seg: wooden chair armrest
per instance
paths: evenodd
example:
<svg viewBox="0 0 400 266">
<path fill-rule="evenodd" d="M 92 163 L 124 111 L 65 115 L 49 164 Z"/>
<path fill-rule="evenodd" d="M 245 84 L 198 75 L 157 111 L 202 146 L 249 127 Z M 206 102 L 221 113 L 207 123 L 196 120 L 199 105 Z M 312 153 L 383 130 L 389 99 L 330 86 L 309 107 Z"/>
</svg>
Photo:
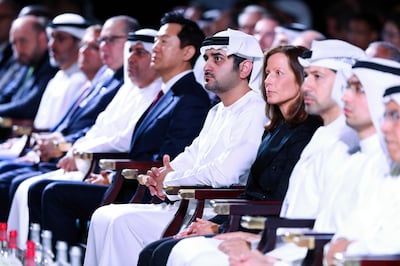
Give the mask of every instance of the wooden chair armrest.
<svg viewBox="0 0 400 266">
<path fill-rule="evenodd" d="M 240 186 L 231 186 L 233 187 L 225 188 L 193 188 L 195 189 L 189 188 L 182 188 L 178 190 L 178 194 L 181 198 L 186 199 L 206 200 L 207 199 L 234 199 L 240 196 L 244 191 L 244 187 Z"/>
<path fill-rule="evenodd" d="M 214 210 L 217 214 L 224 215 L 236 215 L 240 216 L 247 215 L 260 216 L 275 215 L 279 215 L 282 204 L 282 201 L 262 201 L 239 199 L 234 199 L 230 200 L 224 199 L 220 201 L 216 200 L 213 203 Z"/>
<path fill-rule="evenodd" d="M 169 186 L 164 188 L 165 193 L 168 195 L 174 195 L 179 196 L 179 194 L 184 192 L 193 194 L 194 195 L 196 189 L 212 189 L 212 187 L 210 186 L 198 186 L 195 185 L 191 186 Z"/>
<path fill-rule="evenodd" d="M 266 217 L 265 224 L 270 222 L 272 219 L 279 218 L 280 211 L 282 206 L 282 201 L 260 201 L 236 199 L 234 200 L 224 200 L 214 203 L 214 211 L 221 215 L 229 215 L 229 224 L 224 228 L 224 232 L 238 231 L 242 225 L 247 226 L 249 224 L 246 217 L 242 221 L 242 217 L 251 216 L 255 216 L 263 222 L 261 216 Z M 276 239 L 276 228 L 271 227 L 271 229 L 265 230 L 262 238 L 259 244 L 259 249 L 264 250 L 266 249 L 271 250 L 275 247 Z M 262 230 L 262 226 L 256 229 L 252 223 L 250 230 Z"/>
<path fill-rule="evenodd" d="M 128 158 L 128 153 L 120 153 L 116 152 L 106 153 L 96 153 L 77 151 L 73 151 L 73 155 L 75 159 L 79 159 L 85 161 L 89 161 L 89 165 L 85 171 L 84 179 L 88 178 L 91 174 L 97 172 L 99 169 L 100 160 L 103 159 L 124 159 Z"/>
<path fill-rule="evenodd" d="M 273 229 L 284 228 L 312 228 L 314 224 L 315 219 L 290 219 L 273 216 L 269 217 L 263 216 L 252 216 L 246 215 L 242 217 L 241 222 L 241 226 L 248 229 L 263 230 L 267 228 Z M 290 232 L 290 231 L 281 236 L 288 242 L 294 242 L 293 239 L 301 237 L 310 238 L 317 238 L 322 237 L 327 235 L 332 236 L 332 234 L 327 234 L 317 233 L 313 234 L 308 232 Z"/>
<path fill-rule="evenodd" d="M 189 186 L 167 187 L 164 191 L 169 195 L 177 195 L 181 200 L 179 207 L 176 213 L 174 218 L 167 227 L 163 235 L 164 237 L 173 235 L 177 233 L 182 227 L 184 223 L 185 217 L 188 212 L 189 202 L 191 200 L 196 200 L 196 206 L 191 216 L 186 224 L 190 224 L 198 218 L 201 218 L 203 215 L 206 200 L 210 199 L 221 198 L 235 198 L 239 196 L 244 190 L 244 186 L 235 186 L 237 185 L 226 188 L 213 188 L 209 186 Z"/>
<path fill-rule="evenodd" d="M 54 141 L 53 143 L 60 152 L 64 153 L 68 152 L 71 148 L 72 147 L 72 143 L 70 142 L 62 142 Z"/>
<path fill-rule="evenodd" d="M 244 216 L 267 216 L 269 220 L 271 216 L 272 217 L 278 217 L 280 213 L 282 202 L 280 201 L 259 201 L 239 199 L 234 199 L 232 200 L 222 200 L 222 203 L 214 203 L 214 210 L 217 214 L 222 215 L 228 215 L 229 219 L 228 223 L 224 228 L 224 232 L 239 231 L 241 224 L 241 218 Z"/>
<path fill-rule="evenodd" d="M 2 128 L 1 133 L 1 138 L 4 139 L 21 136 L 24 135 L 30 135 L 32 132 L 34 128 L 33 123 L 33 119 L 24 119 L 5 117 L 0 117 L 0 128 Z"/>
<path fill-rule="evenodd" d="M 30 135 L 34 130 L 33 128 L 29 126 L 14 125 L 13 124 L 12 129 L 11 137 L 14 137 L 26 135 Z"/>
<path fill-rule="evenodd" d="M 313 228 L 315 221 L 315 219 L 291 219 L 279 217 L 272 217 L 266 221 L 266 225 L 268 228 L 272 228 L 276 229 L 281 228 Z"/>
<path fill-rule="evenodd" d="M 312 229 L 314 225 L 315 221 L 314 219 L 290 219 L 279 217 L 279 215 L 274 216 L 268 216 L 268 219 L 266 220 L 264 232 L 263 236 L 263 240 L 260 244 L 260 248 L 264 253 L 269 251 L 273 249 L 276 244 L 277 232 L 278 228 L 307 228 Z"/>
<path fill-rule="evenodd" d="M 138 176 L 138 174 L 144 174 L 152 167 L 158 167 L 162 166 L 162 162 L 158 161 L 139 161 L 115 159 L 101 159 L 100 162 L 101 169 L 117 171 L 116 172 L 114 179 L 102 201 L 101 205 L 109 204 L 115 201 L 119 194 L 123 186 L 126 179 L 122 172 L 124 172 L 126 175 L 128 172 L 137 174 L 132 175 L 130 179 L 136 179 Z M 145 194 L 147 187 L 138 184 L 138 182 L 132 183 L 137 186 L 135 195 L 133 197 L 130 201 L 131 202 L 137 203 L 141 202 Z"/>
<path fill-rule="evenodd" d="M 100 167 L 105 170 L 121 171 L 121 173 L 123 172 L 127 173 L 132 170 L 138 170 L 138 174 L 146 174 L 148 170 L 152 168 L 150 167 L 158 167 L 162 166 L 162 163 L 157 161 L 135 161 L 128 159 L 117 159 L 113 158 L 115 159 L 101 159 L 99 163 L 100 163 Z"/>
<path fill-rule="evenodd" d="M 303 265 L 318 266 L 323 266 L 324 251 L 324 247 L 332 238 L 334 234 L 332 233 L 322 233 L 310 231 L 299 233 L 288 233 L 283 236 L 283 240 L 286 242 L 291 242 L 301 247 L 306 247 L 308 250 L 306 256 L 303 261 Z"/>
<path fill-rule="evenodd" d="M 128 153 L 116 152 L 105 152 L 95 153 L 80 151 L 74 151 L 73 155 L 74 155 L 75 158 L 78 158 L 84 160 L 94 160 L 98 162 L 99 161 L 102 159 L 129 159 L 129 155 Z"/>
<path fill-rule="evenodd" d="M 11 127 L 15 125 L 18 126 L 24 126 L 33 128 L 34 120 L 32 119 L 13 118 L 7 117 L 0 117 L 0 126 L 3 127 Z"/>
<path fill-rule="evenodd" d="M 233 228 L 238 229 L 239 225 L 240 217 L 245 214 L 255 215 L 253 213 L 261 213 L 267 215 L 279 215 L 282 203 L 283 202 L 268 202 L 271 206 L 266 206 L 267 202 L 257 201 L 251 201 L 232 198 L 230 203 L 226 204 L 228 195 L 235 196 L 241 194 L 242 188 L 238 189 L 234 188 L 231 190 L 234 192 L 229 192 L 230 188 L 225 189 L 210 189 L 213 190 L 217 190 L 222 193 L 216 196 L 223 198 L 225 208 L 222 212 L 219 212 L 214 208 L 217 214 L 228 215 L 230 216 L 230 224 L 225 231 L 233 231 Z M 164 237 L 176 234 L 182 227 L 184 218 L 188 210 L 189 200 L 196 199 L 197 201 L 196 207 L 187 224 L 189 224 L 197 218 L 201 218 L 203 214 L 205 200 L 209 198 L 204 196 L 207 195 L 209 188 L 203 189 L 195 189 L 194 195 L 184 196 L 180 203 L 179 208 L 174 218 L 165 231 L 163 235 Z M 206 192 L 203 195 L 202 192 Z M 226 209 L 227 205 L 229 209 Z M 215 196 L 216 194 L 211 195 Z"/>
<path fill-rule="evenodd" d="M 344 257 L 343 264 L 345 266 L 356 266 L 354 265 L 361 266 L 399 266 L 400 264 L 400 254 L 394 254 L 392 255 L 370 255 L 352 256 L 348 256 Z"/>
</svg>

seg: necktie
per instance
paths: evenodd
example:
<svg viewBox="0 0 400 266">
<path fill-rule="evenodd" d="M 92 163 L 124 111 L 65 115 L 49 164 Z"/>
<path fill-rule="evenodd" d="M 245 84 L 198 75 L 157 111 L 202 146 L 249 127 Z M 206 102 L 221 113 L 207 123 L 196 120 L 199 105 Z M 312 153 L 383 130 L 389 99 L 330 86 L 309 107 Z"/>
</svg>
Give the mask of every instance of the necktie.
<svg viewBox="0 0 400 266">
<path fill-rule="evenodd" d="M 148 109 L 150 111 L 155 105 L 164 94 L 162 90 L 160 90 L 151 104 Z"/>
<path fill-rule="evenodd" d="M 133 135 L 132 134 L 131 144 L 131 148 L 133 144 L 133 140 L 135 139 L 135 134 L 136 130 L 147 116 L 148 114 L 151 110 L 156 104 L 163 95 L 164 94 L 162 90 L 160 90 L 149 107 L 146 110 L 139 119 L 136 124 Z"/>
<path fill-rule="evenodd" d="M 34 82 L 34 78 L 33 76 L 34 68 L 30 66 L 26 73 L 26 75 L 20 87 L 16 93 L 13 97 L 13 99 L 20 99 L 24 96 L 29 93 Z"/>
</svg>

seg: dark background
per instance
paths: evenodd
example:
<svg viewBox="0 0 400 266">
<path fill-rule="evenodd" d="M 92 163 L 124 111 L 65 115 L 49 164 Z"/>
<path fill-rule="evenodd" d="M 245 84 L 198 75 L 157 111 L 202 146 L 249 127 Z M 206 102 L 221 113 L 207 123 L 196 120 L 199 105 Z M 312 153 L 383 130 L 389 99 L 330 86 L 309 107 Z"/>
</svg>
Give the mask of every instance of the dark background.
<svg viewBox="0 0 400 266">
<path fill-rule="evenodd" d="M 160 18 L 165 12 L 177 7 L 189 4 L 190 0 L 97 0 L 17 0 L 21 6 L 32 4 L 43 4 L 49 7 L 53 10 L 55 15 L 65 12 L 77 12 L 94 21 L 101 22 L 114 15 L 129 15 L 138 19 L 142 26 L 158 28 Z M 340 1 L 350 3 L 357 3 L 361 6 L 373 12 L 383 11 L 383 14 L 390 11 L 394 5 L 400 2 L 396 0 L 313 0 L 303 0 L 309 7 L 313 16 L 313 28 L 324 33 L 325 24 L 324 16 L 331 3 Z M 222 6 L 228 3 L 238 8 L 252 3 L 259 4 L 268 4 L 268 0 L 259 1 L 245 0 L 199 0 L 203 2 L 211 3 L 215 6 Z"/>
</svg>

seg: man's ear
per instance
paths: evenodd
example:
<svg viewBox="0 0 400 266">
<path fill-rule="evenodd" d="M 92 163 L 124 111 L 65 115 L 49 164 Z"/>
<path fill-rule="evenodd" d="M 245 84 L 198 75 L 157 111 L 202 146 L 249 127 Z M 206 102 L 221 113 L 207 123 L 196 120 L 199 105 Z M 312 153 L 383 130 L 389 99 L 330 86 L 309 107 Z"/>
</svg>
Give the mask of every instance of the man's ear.
<svg viewBox="0 0 400 266">
<path fill-rule="evenodd" d="M 253 67 L 253 62 L 249 60 L 244 60 L 244 61 L 240 63 L 239 68 L 240 78 L 245 79 L 250 75 Z"/>
<path fill-rule="evenodd" d="M 194 56 L 196 52 L 195 47 L 191 45 L 188 45 L 183 48 L 184 52 L 184 60 L 186 61 L 190 61 L 193 56 Z"/>
</svg>

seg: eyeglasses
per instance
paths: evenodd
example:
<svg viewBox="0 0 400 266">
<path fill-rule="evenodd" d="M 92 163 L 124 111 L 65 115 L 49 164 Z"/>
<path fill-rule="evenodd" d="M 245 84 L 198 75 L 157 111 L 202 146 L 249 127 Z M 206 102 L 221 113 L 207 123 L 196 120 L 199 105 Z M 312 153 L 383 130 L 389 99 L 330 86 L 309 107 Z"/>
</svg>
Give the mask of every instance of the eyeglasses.
<svg viewBox="0 0 400 266">
<path fill-rule="evenodd" d="M 104 42 L 106 44 L 113 44 L 116 40 L 124 38 L 126 39 L 128 37 L 125 35 L 109 35 L 111 36 L 106 36 L 98 38 L 97 41 L 97 42 L 99 45 Z"/>
<path fill-rule="evenodd" d="M 396 110 L 392 110 L 394 111 L 388 111 L 384 113 L 383 117 L 384 121 L 389 121 L 393 123 L 397 123 L 400 119 L 400 113 Z"/>
</svg>

